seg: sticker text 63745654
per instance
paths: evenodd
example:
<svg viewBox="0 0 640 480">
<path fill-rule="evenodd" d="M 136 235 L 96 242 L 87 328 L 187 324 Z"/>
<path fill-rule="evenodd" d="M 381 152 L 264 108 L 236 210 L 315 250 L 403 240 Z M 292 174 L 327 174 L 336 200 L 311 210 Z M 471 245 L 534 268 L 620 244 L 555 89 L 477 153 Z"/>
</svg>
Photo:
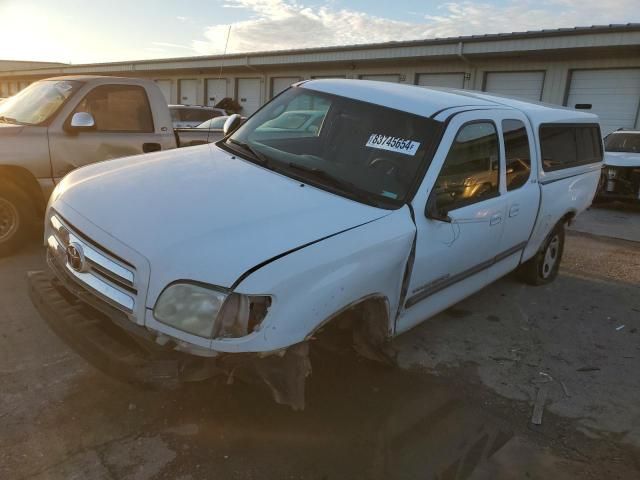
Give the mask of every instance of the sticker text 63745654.
<svg viewBox="0 0 640 480">
<path fill-rule="evenodd" d="M 366 144 L 366 147 L 374 148 L 414 156 L 419 148 L 421 143 L 415 141 L 398 137 L 382 135 L 383 134 L 372 134 L 369 138 Z"/>
</svg>

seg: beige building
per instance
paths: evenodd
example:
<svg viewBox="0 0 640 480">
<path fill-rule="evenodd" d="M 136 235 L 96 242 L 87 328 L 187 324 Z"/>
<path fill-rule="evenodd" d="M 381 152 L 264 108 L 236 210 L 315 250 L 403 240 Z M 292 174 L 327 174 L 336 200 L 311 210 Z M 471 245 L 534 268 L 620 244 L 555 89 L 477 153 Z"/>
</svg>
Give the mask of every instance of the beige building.
<svg viewBox="0 0 640 480">
<path fill-rule="evenodd" d="M 640 23 L 527 32 L 322 48 L 127 62 L 79 65 L 27 66 L 0 71 L 0 97 L 39 79 L 66 74 L 97 74 L 147 77 L 156 81 L 170 103 L 195 104 L 214 104 L 226 96 L 234 98 L 243 106 L 245 114 L 253 113 L 266 101 L 294 82 L 312 78 L 334 77 L 379 80 L 426 86 L 437 86 L 480 90 L 585 109 L 599 114 L 605 132 L 620 128 L 640 128 Z"/>
</svg>

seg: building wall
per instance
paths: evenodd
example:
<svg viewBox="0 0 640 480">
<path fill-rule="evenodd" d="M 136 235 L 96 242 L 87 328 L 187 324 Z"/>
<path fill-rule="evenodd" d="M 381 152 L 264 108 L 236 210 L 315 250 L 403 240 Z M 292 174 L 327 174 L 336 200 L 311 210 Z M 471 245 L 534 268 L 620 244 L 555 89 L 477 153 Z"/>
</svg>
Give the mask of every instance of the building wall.
<svg viewBox="0 0 640 480">
<path fill-rule="evenodd" d="M 228 66 L 223 68 L 206 66 L 212 62 L 204 59 L 198 63 L 195 59 L 184 63 L 189 65 L 189 69 L 177 69 L 182 64 L 178 61 L 164 64 L 163 70 L 147 70 L 144 65 L 128 71 L 122 71 L 122 67 L 105 65 L 103 74 L 144 77 L 155 80 L 171 80 L 171 103 L 178 103 L 180 79 L 193 79 L 197 81 L 197 104 L 206 104 L 206 78 L 221 78 L 227 81 L 227 95 L 237 99 L 238 80 L 244 78 L 260 78 L 261 102 L 271 99 L 274 78 L 289 77 L 304 80 L 316 77 L 337 76 L 353 79 L 366 75 L 397 74 L 401 84 L 417 84 L 419 73 L 461 73 L 465 74 L 464 89 L 484 90 L 487 75 L 491 72 L 510 72 L 541 71 L 545 73 L 541 97 L 542 101 L 561 105 L 565 104 L 568 94 L 572 70 L 588 69 L 640 68 L 640 48 L 619 49 L 586 48 L 572 53 L 546 52 L 542 50 L 516 55 L 505 53 L 484 56 L 439 58 L 410 56 L 390 58 L 385 60 L 358 60 L 340 61 L 337 54 L 335 60 L 327 61 L 318 53 L 316 62 L 301 64 L 294 62 L 282 64 L 278 62 L 290 60 L 287 56 L 276 58 L 268 65 L 252 66 L 247 59 L 244 65 Z M 4 77 L 0 71 L 0 97 L 12 94 L 33 81 L 47 75 L 37 75 L 37 69 L 22 77 L 14 75 Z M 368 50 L 363 50 L 362 58 L 367 58 Z M 640 119 L 636 118 L 636 127 L 640 129 Z"/>
</svg>

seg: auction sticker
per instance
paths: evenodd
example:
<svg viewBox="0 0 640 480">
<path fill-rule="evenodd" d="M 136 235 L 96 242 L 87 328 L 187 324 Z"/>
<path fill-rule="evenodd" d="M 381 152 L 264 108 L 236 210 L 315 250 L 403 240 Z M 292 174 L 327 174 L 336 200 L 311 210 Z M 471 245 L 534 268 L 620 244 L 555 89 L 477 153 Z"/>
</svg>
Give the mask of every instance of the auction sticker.
<svg viewBox="0 0 640 480">
<path fill-rule="evenodd" d="M 372 134 L 369 138 L 366 144 L 366 147 L 374 148 L 399 153 L 414 156 L 419 148 L 421 143 L 415 141 L 398 137 L 382 135 L 383 134 Z"/>
</svg>

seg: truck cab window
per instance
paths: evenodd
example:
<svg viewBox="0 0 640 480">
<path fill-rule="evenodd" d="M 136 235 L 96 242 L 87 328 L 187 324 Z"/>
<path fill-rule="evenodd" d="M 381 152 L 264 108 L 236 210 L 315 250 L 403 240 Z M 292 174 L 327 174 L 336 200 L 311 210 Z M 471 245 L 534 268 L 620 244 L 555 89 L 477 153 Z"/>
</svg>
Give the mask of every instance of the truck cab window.
<svg viewBox="0 0 640 480">
<path fill-rule="evenodd" d="M 152 115 L 148 99 L 143 87 L 129 85 L 103 85 L 95 88 L 87 94 L 73 112 L 87 112 L 93 116 L 97 127 L 97 131 L 108 132 L 125 132 L 150 133 L 154 131 Z"/>
<path fill-rule="evenodd" d="M 502 122 L 502 127 L 505 150 L 506 172 L 506 182 L 507 190 L 511 191 L 521 187 L 526 183 L 529 178 L 531 169 L 531 161 L 528 135 L 524 124 L 521 120 L 509 119 Z"/>
<path fill-rule="evenodd" d="M 603 156 L 600 134 L 600 129 L 598 125 L 586 124 L 575 125 L 567 124 L 543 124 L 540 128 L 540 136 L 542 160 L 544 171 L 553 171 L 601 161 Z"/>
<path fill-rule="evenodd" d="M 487 121 L 469 123 L 459 130 L 448 154 L 434 188 L 437 196 L 437 202 L 439 207 L 448 211 L 497 196 L 499 192 L 499 153 L 497 132 L 494 123 Z"/>
</svg>

